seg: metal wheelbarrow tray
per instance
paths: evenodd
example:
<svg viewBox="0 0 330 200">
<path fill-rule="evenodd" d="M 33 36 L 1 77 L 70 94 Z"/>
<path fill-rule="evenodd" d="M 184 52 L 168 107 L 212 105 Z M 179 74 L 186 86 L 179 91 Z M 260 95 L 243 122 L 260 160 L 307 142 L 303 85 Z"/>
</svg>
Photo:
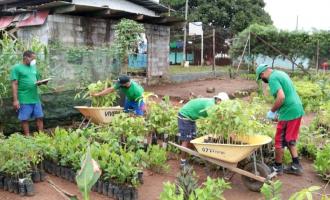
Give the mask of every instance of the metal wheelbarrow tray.
<svg viewBox="0 0 330 200">
<path fill-rule="evenodd" d="M 273 178 L 277 174 L 271 172 L 268 166 L 262 162 L 257 162 L 255 152 L 258 149 L 262 147 L 262 145 L 270 143 L 272 140 L 269 136 L 259 135 L 250 135 L 236 138 L 236 140 L 243 142 L 244 144 L 240 145 L 232 144 L 210 143 L 204 143 L 205 139 L 214 135 L 210 134 L 195 139 L 190 141 L 195 147 L 197 151 L 187 148 L 181 146 L 172 142 L 169 142 L 170 144 L 191 155 L 195 156 L 212 163 L 223 167 L 231 171 L 242 175 L 242 180 L 244 184 L 248 188 L 253 191 L 260 191 L 263 183 Z M 238 163 L 251 155 L 253 155 L 253 161 L 247 164 L 241 168 L 237 167 Z"/>
<path fill-rule="evenodd" d="M 89 122 L 94 122 L 92 123 L 99 124 L 103 124 L 110 123 L 114 115 L 122 112 L 124 108 L 120 107 L 96 107 L 80 106 L 76 106 L 73 108 L 76 108 L 84 117 L 83 123 L 86 119 L 89 120 L 88 124 L 86 125 L 88 126 Z"/>
</svg>

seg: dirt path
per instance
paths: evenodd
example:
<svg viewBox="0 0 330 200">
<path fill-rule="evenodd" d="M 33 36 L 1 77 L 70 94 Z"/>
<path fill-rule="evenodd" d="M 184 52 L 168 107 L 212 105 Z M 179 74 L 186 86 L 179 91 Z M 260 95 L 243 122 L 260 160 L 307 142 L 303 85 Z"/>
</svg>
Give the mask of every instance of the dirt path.
<svg viewBox="0 0 330 200">
<path fill-rule="evenodd" d="M 149 91 L 161 96 L 165 96 L 166 95 L 171 97 L 178 98 L 186 100 L 189 98 L 190 92 L 193 92 L 196 96 L 200 95 L 204 97 L 211 97 L 220 92 L 226 92 L 232 94 L 238 91 L 243 91 L 257 89 L 257 85 L 255 81 L 246 80 L 240 79 L 214 79 L 212 80 L 207 80 L 191 82 L 187 83 L 173 84 L 153 86 L 149 86 L 145 87 L 145 91 Z M 209 87 L 215 87 L 215 93 L 207 93 L 206 90 Z"/>
</svg>

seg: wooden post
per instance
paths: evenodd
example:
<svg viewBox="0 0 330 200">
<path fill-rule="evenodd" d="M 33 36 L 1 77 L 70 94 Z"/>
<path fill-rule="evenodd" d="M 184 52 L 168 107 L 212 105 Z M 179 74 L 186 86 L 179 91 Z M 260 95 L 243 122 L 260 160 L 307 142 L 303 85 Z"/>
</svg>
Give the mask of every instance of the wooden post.
<svg viewBox="0 0 330 200">
<path fill-rule="evenodd" d="M 187 34 L 187 23 L 188 7 L 188 0 L 186 0 L 185 11 L 185 16 L 184 31 L 184 36 L 183 51 L 183 66 L 184 66 L 186 59 L 186 50 Z"/>
<path fill-rule="evenodd" d="M 205 65 L 204 64 L 204 57 L 203 59 L 204 53 L 204 40 L 203 33 L 202 31 L 201 40 L 201 66 Z"/>
<path fill-rule="evenodd" d="M 319 40 L 317 40 L 317 46 L 316 59 L 316 69 L 318 73 L 319 70 Z"/>
<path fill-rule="evenodd" d="M 212 70 L 215 76 L 215 29 L 213 26 L 213 63 Z"/>
</svg>

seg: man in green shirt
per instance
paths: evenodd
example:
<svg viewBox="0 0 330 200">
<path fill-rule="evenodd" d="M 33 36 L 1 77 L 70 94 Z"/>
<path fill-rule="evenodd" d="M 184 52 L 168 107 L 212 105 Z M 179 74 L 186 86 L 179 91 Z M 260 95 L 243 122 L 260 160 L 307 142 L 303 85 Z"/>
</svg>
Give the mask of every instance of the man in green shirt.
<svg viewBox="0 0 330 200">
<path fill-rule="evenodd" d="M 215 96 L 213 97 L 215 98 L 199 98 L 193 99 L 191 100 L 180 109 L 178 115 L 178 125 L 180 136 L 181 145 L 186 148 L 190 146 L 190 142 L 196 135 L 196 120 L 198 119 L 207 117 L 207 109 L 223 101 L 229 100 L 227 93 L 222 92 Z M 186 153 L 182 152 L 180 166 L 181 164 L 181 167 L 185 166 L 186 162 Z"/>
<path fill-rule="evenodd" d="M 29 125 L 28 120 L 35 117 L 38 131 L 43 131 L 43 113 L 41 103 L 39 97 L 38 90 L 37 86 L 40 85 L 36 82 L 41 78 L 39 74 L 36 67 L 36 57 L 34 52 L 30 51 L 25 51 L 23 54 L 23 63 L 14 65 L 11 70 L 10 78 L 12 82 L 13 106 L 16 112 L 18 112 L 18 118 L 21 122 L 23 130 L 25 135 L 30 135 L 29 129 Z"/>
<path fill-rule="evenodd" d="M 110 93 L 114 91 L 115 90 L 119 90 L 123 92 L 126 96 L 124 107 L 124 111 L 127 112 L 132 108 L 137 116 L 142 116 L 144 115 L 145 105 L 143 101 L 143 94 L 144 90 L 142 86 L 137 83 L 129 78 L 128 76 L 121 76 L 113 87 L 109 88 L 106 89 L 98 93 L 92 94 L 94 96 L 102 96 Z"/>
<path fill-rule="evenodd" d="M 275 163 L 273 167 L 272 165 L 272 170 L 277 172 L 278 174 L 282 174 L 283 172 L 291 174 L 300 175 L 303 173 L 303 169 L 299 162 L 297 149 L 295 145 L 298 139 L 299 135 L 299 130 L 302 117 L 304 114 L 302 103 L 289 76 L 285 72 L 276 70 L 272 70 L 268 65 L 263 64 L 258 66 L 256 72 L 257 80 L 262 79 L 262 81 L 268 84 L 270 89 L 270 94 L 275 98 L 275 102 L 270 111 L 268 112 L 267 117 L 272 120 L 278 119 L 277 129 L 275 137 Z M 292 162 L 290 165 L 283 169 L 282 162 L 285 147 L 289 148 L 292 158 Z"/>
</svg>

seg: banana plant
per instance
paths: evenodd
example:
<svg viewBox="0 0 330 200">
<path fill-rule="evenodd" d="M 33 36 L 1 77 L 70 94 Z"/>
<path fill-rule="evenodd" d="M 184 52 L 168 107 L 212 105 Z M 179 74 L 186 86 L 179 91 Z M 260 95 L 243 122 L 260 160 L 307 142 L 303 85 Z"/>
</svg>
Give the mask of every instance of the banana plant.
<svg viewBox="0 0 330 200">
<path fill-rule="evenodd" d="M 90 199 L 89 194 L 93 185 L 95 184 L 101 175 L 101 173 L 102 173 L 98 164 L 91 156 L 90 148 L 88 145 L 86 153 L 83 160 L 81 164 L 81 168 L 76 177 L 76 181 L 79 189 L 83 196 L 84 200 L 88 200 Z"/>
</svg>

